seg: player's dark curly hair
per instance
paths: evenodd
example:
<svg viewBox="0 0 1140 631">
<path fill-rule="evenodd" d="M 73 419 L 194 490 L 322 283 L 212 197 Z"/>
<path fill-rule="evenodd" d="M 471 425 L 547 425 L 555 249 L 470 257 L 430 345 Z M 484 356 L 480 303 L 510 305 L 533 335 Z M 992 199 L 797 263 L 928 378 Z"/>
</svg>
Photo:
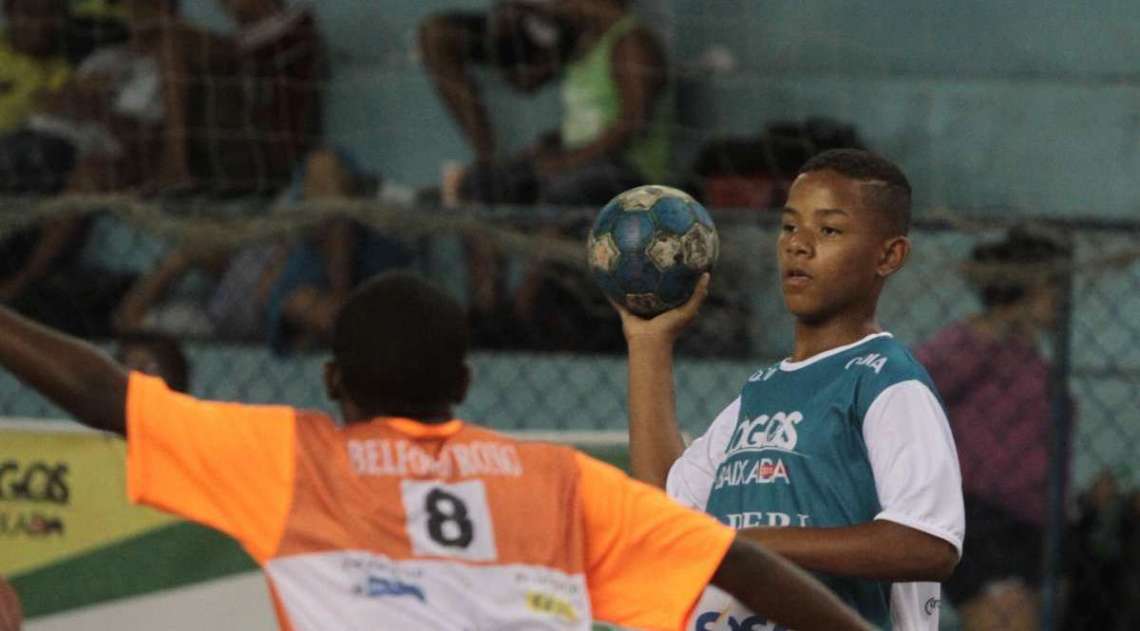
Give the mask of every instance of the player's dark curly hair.
<svg viewBox="0 0 1140 631">
<path fill-rule="evenodd" d="M 1045 278 L 1051 273 L 1048 266 L 1071 258 L 1071 249 L 1065 244 L 1044 233 L 1036 232 L 1025 226 L 1014 226 L 1002 241 L 980 244 L 973 249 L 971 259 L 975 263 L 991 267 L 991 271 L 976 283 L 983 306 L 989 308 L 1015 304 L 1025 297 L 1032 278 Z M 1009 266 L 1009 273 L 1001 273 L 1005 266 Z"/>
<path fill-rule="evenodd" d="M 903 235 L 907 234 L 910 226 L 912 189 L 906 175 L 896 164 L 872 152 L 856 149 L 835 149 L 822 152 L 813 157 L 801 168 L 800 174 L 828 170 L 865 183 L 863 198 L 866 204 L 884 213 L 892 230 Z"/>
<path fill-rule="evenodd" d="M 340 369 L 345 394 L 365 411 L 391 413 L 406 409 L 416 410 L 459 403 L 464 396 L 467 381 L 466 356 L 469 344 L 465 311 L 458 302 L 442 290 L 417 275 L 405 272 L 390 272 L 374 277 L 355 290 L 341 309 L 334 324 L 332 345 L 334 360 Z"/>
</svg>

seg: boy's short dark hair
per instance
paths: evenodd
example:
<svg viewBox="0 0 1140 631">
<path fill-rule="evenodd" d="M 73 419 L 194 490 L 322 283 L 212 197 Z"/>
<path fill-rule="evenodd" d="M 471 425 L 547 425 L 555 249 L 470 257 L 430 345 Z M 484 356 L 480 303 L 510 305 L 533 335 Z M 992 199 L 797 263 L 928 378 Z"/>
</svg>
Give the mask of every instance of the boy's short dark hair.
<svg viewBox="0 0 1140 631">
<path fill-rule="evenodd" d="M 469 343 L 465 311 L 454 298 L 419 276 L 406 272 L 388 272 L 372 278 L 354 291 L 340 311 L 334 324 L 332 347 L 335 362 L 339 368 L 345 393 L 352 402 L 367 411 L 379 412 L 397 410 L 402 406 L 414 409 L 437 405 L 460 403 L 465 393 L 467 374 L 465 362 Z"/>
<path fill-rule="evenodd" d="M 865 204 L 884 213 L 892 229 L 903 235 L 907 234 L 910 226 L 912 188 L 904 172 L 894 163 L 872 152 L 856 149 L 835 149 L 822 152 L 813 157 L 801 168 L 800 174 L 828 170 L 865 183 L 863 196 Z"/>
<path fill-rule="evenodd" d="M 134 348 L 141 349 L 150 354 L 158 365 L 158 376 L 162 378 L 170 389 L 185 393 L 189 391 L 190 383 L 190 368 L 189 363 L 178 342 L 172 337 L 158 333 L 144 332 L 126 333 L 119 337 L 117 356 L 120 361 L 126 359 L 128 352 Z"/>
<path fill-rule="evenodd" d="M 1051 264 L 1068 260 L 1071 256 L 1071 249 L 1065 244 L 1044 233 L 1036 232 L 1025 226 L 1014 226 L 1002 241 L 982 244 L 974 247 L 971 258 L 972 262 L 986 268 L 975 280 L 983 305 L 988 308 L 1014 304 L 1023 299 L 1033 278 L 1039 279 L 1052 273 L 1047 267 Z"/>
</svg>

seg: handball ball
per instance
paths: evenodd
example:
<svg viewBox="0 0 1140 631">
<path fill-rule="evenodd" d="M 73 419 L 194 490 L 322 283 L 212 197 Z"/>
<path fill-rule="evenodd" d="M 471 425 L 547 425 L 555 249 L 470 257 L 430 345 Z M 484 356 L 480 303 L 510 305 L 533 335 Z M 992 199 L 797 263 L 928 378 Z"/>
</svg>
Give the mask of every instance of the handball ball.
<svg viewBox="0 0 1140 631">
<path fill-rule="evenodd" d="M 701 275 L 712 268 L 718 257 L 719 239 L 711 217 L 704 207 L 683 191 L 665 186 L 649 185 L 631 189 L 617 196 L 601 209 L 590 232 L 587 245 L 588 262 L 595 280 L 607 296 L 638 316 L 648 318 L 683 304 L 690 298 Z"/>
</svg>

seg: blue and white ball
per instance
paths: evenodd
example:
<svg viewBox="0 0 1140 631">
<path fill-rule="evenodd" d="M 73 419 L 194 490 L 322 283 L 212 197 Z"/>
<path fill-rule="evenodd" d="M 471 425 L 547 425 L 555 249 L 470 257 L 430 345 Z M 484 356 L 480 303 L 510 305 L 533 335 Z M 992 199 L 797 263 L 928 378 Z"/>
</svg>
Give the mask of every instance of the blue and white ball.
<svg viewBox="0 0 1140 631">
<path fill-rule="evenodd" d="M 601 209 L 590 233 L 587 245 L 588 262 L 595 279 L 605 294 L 637 315 L 648 318 L 685 303 L 691 296 L 701 275 L 713 267 L 719 254 L 719 239 L 711 217 L 704 207 L 685 192 L 667 186 L 647 185 L 629 190 L 617 196 Z"/>
</svg>

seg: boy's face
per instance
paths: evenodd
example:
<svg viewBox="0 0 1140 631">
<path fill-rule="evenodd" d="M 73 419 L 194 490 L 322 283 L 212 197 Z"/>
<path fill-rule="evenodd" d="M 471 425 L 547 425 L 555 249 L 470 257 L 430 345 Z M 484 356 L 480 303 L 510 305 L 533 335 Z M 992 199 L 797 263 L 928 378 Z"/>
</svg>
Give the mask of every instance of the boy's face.
<svg viewBox="0 0 1140 631">
<path fill-rule="evenodd" d="M 863 204 L 863 188 L 867 184 L 824 169 L 803 174 L 793 182 L 782 217 L 777 253 L 783 293 L 788 310 L 803 322 L 820 322 L 845 313 L 861 313 L 867 308 L 873 309 L 883 277 L 900 267 L 906 251 L 896 262 L 889 252 L 888 243 L 893 240 L 884 226 L 881 214 Z"/>
</svg>

